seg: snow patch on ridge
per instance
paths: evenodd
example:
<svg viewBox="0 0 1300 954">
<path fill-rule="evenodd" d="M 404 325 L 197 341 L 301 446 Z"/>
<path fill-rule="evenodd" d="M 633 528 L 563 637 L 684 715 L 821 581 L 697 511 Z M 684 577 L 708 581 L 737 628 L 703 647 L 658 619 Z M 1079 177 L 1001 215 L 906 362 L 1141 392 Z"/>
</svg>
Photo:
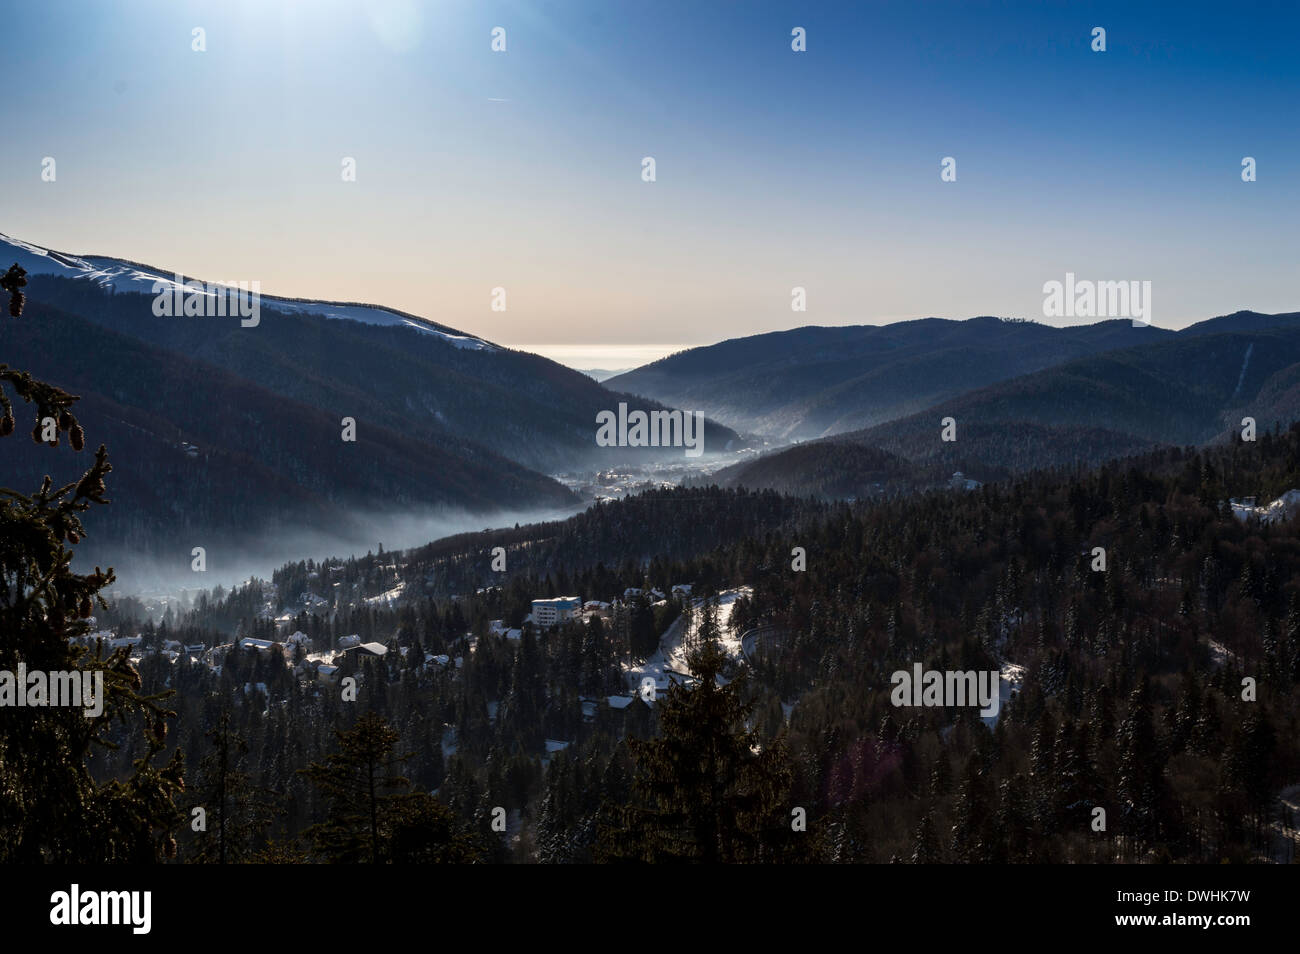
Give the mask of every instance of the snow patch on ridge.
<svg viewBox="0 0 1300 954">
<path fill-rule="evenodd" d="M 171 291 L 182 286 L 184 281 L 198 281 L 188 276 L 181 276 L 182 282 L 178 283 L 175 275 L 165 275 L 149 267 L 124 260 L 101 256 L 73 256 L 47 249 L 0 233 L 0 272 L 8 267 L 10 254 L 6 247 L 13 250 L 14 260 L 30 274 L 49 274 L 92 281 L 103 288 L 110 288 L 117 292 L 153 294 L 156 283 Z M 293 299 L 261 294 L 261 306 L 270 310 L 299 314 L 318 314 L 331 319 L 350 320 L 378 326 L 405 326 L 440 339 L 451 346 L 460 349 L 492 352 L 500 349 L 484 340 L 442 329 L 425 319 L 372 305 Z M 231 287 L 229 282 L 214 282 L 210 284 Z"/>
</svg>

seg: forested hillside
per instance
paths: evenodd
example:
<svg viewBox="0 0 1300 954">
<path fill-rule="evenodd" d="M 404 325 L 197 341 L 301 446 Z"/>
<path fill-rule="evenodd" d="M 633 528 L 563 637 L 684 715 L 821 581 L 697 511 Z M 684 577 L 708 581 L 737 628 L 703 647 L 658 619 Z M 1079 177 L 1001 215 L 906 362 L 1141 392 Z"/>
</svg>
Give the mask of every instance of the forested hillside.
<svg viewBox="0 0 1300 954">
<path fill-rule="evenodd" d="M 461 348 L 443 336 L 421 333 L 407 326 L 381 326 L 278 309 L 272 299 L 264 300 L 257 326 L 242 327 L 239 320 L 213 317 L 157 317 L 152 310 L 152 296 L 131 292 L 110 293 L 89 281 L 36 274 L 29 279 L 30 302 L 49 305 L 133 339 L 226 372 L 281 397 L 339 416 L 345 413 L 424 442 L 479 449 L 479 453 L 548 472 L 594 460 L 605 464 L 652 453 L 648 450 L 596 448 L 594 437 L 597 411 L 612 409 L 629 396 L 613 393 L 584 375 L 534 354 L 497 347 Z M 712 452 L 738 436 L 709 422 L 705 447 Z M 649 410 L 663 406 L 650 400 L 632 405 Z M 156 366 L 142 356 L 136 362 L 149 372 Z M 87 372 L 114 373 L 93 363 Z"/>
<path fill-rule="evenodd" d="M 1042 467 L 1088 465 L 1162 446 L 1206 443 L 1242 431 L 1244 417 L 1254 419 L 1256 431 L 1290 424 L 1297 401 L 1297 370 L 1300 366 L 1300 326 L 1292 316 L 1269 316 L 1266 323 L 1237 316 L 1244 330 L 1224 331 L 1234 325 L 1226 320 L 1193 327 L 1158 343 L 1085 357 L 941 401 L 919 413 L 812 444 L 778 451 L 718 474 L 730 486 L 829 488 L 851 486 L 860 469 L 842 445 L 856 444 L 903 459 L 912 469 L 912 486 L 926 488 L 945 482 L 955 470 L 984 482 Z"/>
<path fill-rule="evenodd" d="M 370 540 L 375 519 L 432 519 L 446 513 L 492 516 L 570 508 L 579 498 L 547 473 L 682 458 L 683 448 L 598 447 L 597 414 L 630 399 L 642 411 L 662 406 L 608 391 L 588 377 L 535 355 L 486 345 L 479 349 L 457 346 L 448 335 L 266 308 L 255 327 L 242 327 L 236 317 L 154 316 L 149 295 L 109 290 L 84 279 L 37 275 L 27 278 L 27 319 L 6 329 L 5 359 L 75 394 L 86 428 L 115 450 L 115 506 L 105 513 L 81 552 L 85 561 L 186 570 L 194 545 L 236 557 L 271 551 L 280 539 Z M 50 467 L 56 481 L 76 479 L 76 464 L 25 444 L 11 452 L 9 481 L 35 485 Z M 736 433 L 705 421 L 704 453 L 741 444 Z"/>
<path fill-rule="evenodd" d="M 678 406 L 696 408 L 731 426 L 789 440 L 804 440 L 862 429 L 916 412 L 946 398 L 1094 353 L 1170 339 L 1174 333 L 1153 327 L 1135 327 L 1130 321 L 1108 321 L 1062 329 L 1034 322 L 982 317 L 962 321 L 934 318 L 878 326 L 806 327 L 729 340 L 675 354 L 606 381 L 611 388 L 629 391 Z"/>
<path fill-rule="evenodd" d="M 355 413 L 330 412 L 283 396 L 241 377 L 33 301 L 24 320 L 6 328 L 6 359 L 81 396 L 77 408 L 86 429 L 114 449 L 114 505 L 103 513 L 88 542 L 93 558 L 168 554 L 182 567 L 196 542 L 215 549 L 221 542 L 252 541 L 305 526 L 344 530 L 363 512 L 450 506 L 486 513 L 499 511 L 502 501 L 557 506 L 576 499 L 558 483 L 460 438 L 442 434 L 421 439 Z M 77 479 L 81 462 L 52 456 L 28 441 L 10 449 L 7 481 L 14 486 L 36 485 L 46 471 L 62 482 Z M 358 421 L 354 441 L 342 440 L 344 415 Z"/>
<path fill-rule="evenodd" d="M 394 732 L 384 751 L 406 753 L 396 794 L 433 793 L 435 800 L 394 803 L 382 851 L 401 859 L 412 829 L 430 846 L 502 861 L 817 859 L 839 861 L 1291 861 L 1295 834 L 1279 796 L 1300 777 L 1300 520 L 1239 520 L 1226 498 L 1252 494 L 1265 501 L 1300 486 L 1300 426 L 1207 450 L 1171 449 L 1078 473 L 1035 473 L 970 492 L 940 492 L 877 504 L 778 508 L 772 496 L 680 490 L 594 509 L 562 526 L 519 531 L 511 553 L 534 542 L 564 567 L 516 561 L 493 586 L 438 597 L 440 567 L 481 559 L 482 543 L 469 538 L 422 551 L 285 568 L 274 583 L 255 583 L 158 625 L 108 617 L 102 622 L 143 631 L 145 642 L 228 643 L 229 630 L 283 640 L 273 615 L 291 610 L 287 627 L 328 648 L 348 633 L 389 647 L 380 660 L 344 656 L 343 673 L 361 675 L 356 701 L 289 670 L 300 655 L 229 649 L 219 672 L 181 657 L 147 654 L 140 667 L 145 689 L 174 689 L 175 729 L 168 742 L 187 751 L 190 792 L 210 792 L 216 740 L 237 737 L 241 796 L 229 806 L 230 857 L 329 858 L 321 827 L 349 822 L 317 779 L 337 747 L 332 729 L 379 732 L 363 715 L 374 712 Z M 889 674 L 920 664 L 929 669 L 1001 670 L 1011 693 L 994 720 L 968 709 L 896 707 Z M 720 633 L 709 601 L 632 596 L 606 618 L 500 636 L 489 620 L 518 626 L 529 597 L 565 593 L 611 602 L 629 587 L 666 593 L 677 583 L 693 583 L 693 598 L 747 586 Z M 623 673 L 684 613 L 706 634 L 691 670 L 706 683 L 674 687 L 649 706 L 632 697 Z M 604 548 L 643 528 L 648 553 L 677 528 L 663 514 L 673 497 L 696 520 L 718 506 L 711 547 L 702 538 L 658 559 L 606 564 Z M 759 630 L 767 635 L 753 662 L 708 654 L 714 638 Z M 317 609 L 298 608 L 298 587 L 358 596 Z M 711 775 L 679 771 L 705 749 L 727 754 Z M 213 841 L 181 835 L 180 858 L 210 858 Z M 101 759 L 99 772 L 119 772 L 135 754 L 128 744 Z M 733 523 L 730 514 L 752 504 L 768 518 Z M 796 808 L 807 811 L 807 832 L 791 833 Z M 491 829 L 496 807 L 510 819 L 506 833 Z"/>
</svg>

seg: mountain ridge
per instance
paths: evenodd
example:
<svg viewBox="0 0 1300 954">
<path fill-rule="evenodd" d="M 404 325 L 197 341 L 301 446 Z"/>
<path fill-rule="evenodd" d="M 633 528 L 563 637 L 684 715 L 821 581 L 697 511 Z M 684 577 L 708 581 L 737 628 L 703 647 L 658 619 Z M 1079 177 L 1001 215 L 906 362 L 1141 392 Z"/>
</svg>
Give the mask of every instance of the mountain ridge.
<svg viewBox="0 0 1300 954">
<path fill-rule="evenodd" d="M 963 393 L 905 417 L 785 449 L 724 469 L 715 475 L 722 485 L 754 488 L 845 483 L 853 480 L 842 445 L 861 445 L 906 461 L 914 468 L 914 480 L 933 487 L 957 469 L 982 480 L 999 479 L 1036 467 L 1095 463 L 1164 446 L 1199 445 L 1221 440 L 1240 430 L 1243 417 L 1255 417 L 1257 430 L 1289 425 L 1300 408 L 1300 324 L 1288 314 L 1271 323 L 1250 323 L 1259 330 L 1223 331 L 1220 323 L 1198 333 L 1133 348 L 1104 352 Z M 954 420 L 956 440 L 942 441 L 942 421 Z"/>
</svg>

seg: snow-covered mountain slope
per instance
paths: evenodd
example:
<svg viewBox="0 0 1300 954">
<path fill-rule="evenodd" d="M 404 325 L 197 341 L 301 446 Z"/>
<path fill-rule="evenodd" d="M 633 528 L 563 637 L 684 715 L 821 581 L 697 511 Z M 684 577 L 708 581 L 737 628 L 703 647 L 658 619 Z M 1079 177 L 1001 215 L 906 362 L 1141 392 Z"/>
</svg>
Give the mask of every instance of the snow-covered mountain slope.
<svg viewBox="0 0 1300 954">
<path fill-rule="evenodd" d="M 198 291 L 202 282 L 189 276 L 167 275 L 163 270 L 120 259 L 101 256 L 75 256 L 38 246 L 0 233 L 0 272 L 15 262 L 30 274 L 49 274 L 88 280 L 115 291 L 155 294 L 165 290 L 173 290 L 187 281 L 195 283 L 188 287 L 187 293 Z M 282 297 L 260 294 L 260 303 L 262 308 L 306 314 L 320 314 L 326 317 L 387 326 L 402 325 L 439 338 L 457 348 L 495 352 L 497 346 L 418 316 L 367 304 L 330 302 Z M 214 287 L 228 283 L 214 282 Z"/>
</svg>

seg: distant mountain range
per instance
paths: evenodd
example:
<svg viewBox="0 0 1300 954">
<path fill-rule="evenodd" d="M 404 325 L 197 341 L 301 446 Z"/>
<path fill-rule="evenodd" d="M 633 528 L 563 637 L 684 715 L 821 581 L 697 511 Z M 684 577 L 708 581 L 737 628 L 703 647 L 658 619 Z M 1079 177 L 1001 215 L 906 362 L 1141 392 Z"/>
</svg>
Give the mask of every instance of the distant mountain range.
<svg viewBox="0 0 1300 954">
<path fill-rule="evenodd" d="M 261 296 L 257 327 L 243 327 L 238 317 L 161 317 L 154 312 L 155 288 L 172 289 L 177 278 L 158 268 L 101 256 L 74 256 L 0 236 L 0 267 L 12 260 L 29 271 L 28 310 L 18 322 L 5 322 L 1 359 L 83 396 L 78 408 L 91 443 L 107 442 L 115 468 L 110 485 L 115 505 L 94 520 L 93 544 L 148 552 L 177 548 L 177 539 L 235 539 L 300 527 L 346 526 L 358 513 L 447 508 L 475 514 L 575 506 L 578 498 L 546 474 L 602 470 L 681 456 L 682 450 L 597 447 L 596 414 L 627 405 L 646 410 L 680 408 L 707 413 L 705 452 L 745 448 L 741 431 L 769 442 L 800 442 L 716 471 L 702 482 L 830 498 L 859 497 L 946 485 L 955 470 L 983 482 L 1035 467 L 1096 462 L 1170 444 L 1198 444 L 1221 438 L 1251 415 L 1261 431 L 1300 416 L 1300 314 L 1237 312 L 1175 332 L 1118 320 L 1065 328 L 987 317 L 959 321 L 934 318 L 883 326 L 805 327 L 690 349 L 598 383 L 587 374 L 391 308 Z M 54 466 L 56 479 L 70 479 L 85 462 L 26 444 L 11 459 L 5 483 L 23 488 Z M 356 420 L 356 443 L 341 440 L 343 418 Z M 941 441 L 941 420 L 955 420 L 956 441 Z"/>
<path fill-rule="evenodd" d="M 77 408 L 91 445 L 105 442 L 115 467 L 109 484 L 114 506 L 95 518 L 91 540 L 150 550 L 173 546 L 173 538 L 250 536 L 296 525 L 345 525 L 353 513 L 443 507 L 484 514 L 573 505 L 578 498 L 546 473 L 621 466 L 653 457 L 682 457 L 682 448 L 641 449 L 597 447 L 597 412 L 617 409 L 621 400 L 648 411 L 664 405 L 609 391 L 587 376 L 539 356 L 509 349 L 423 318 L 375 306 L 261 297 L 257 326 L 243 327 L 238 317 L 158 316 L 153 312 L 154 288 L 171 289 L 176 280 L 164 270 L 101 256 L 74 256 L 0 237 L 0 262 L 29 270 L 28 308 L 20 320 L 4 322 L 0 359 L 82 396 Z M 4 484 L 23 488 L 52 467 L 64 478 L 86 462 L 27 444 L 7 465 Z M 706 422 L 705 453 L 740 443 L 735 431 Z M 356 420 L 356 443 L 341 440 L 345 416 Z"/>
<path fill-rule="evenodd" d="M 713 476 L 720 485 L 783 489 L 806 487 L 810 493 L 852 496 L 897 485 L 937 484 L 958 470 L 983 481 L 1038 467 L 1097 462 L 1166 445 L 1203 444 L 1240 431 L 1242 418 L 1253 417 L 1258 432 L 1295 421 L 1300 411 L 1300 314 L 1265 315 L 1245 312 L 1200 323 L 1179 332 L 1162 332 L 1150 344 L 1093 354 L 933 402 L 926 409 L 881 424 L 791 448 L 724 469 Z M 956 441 L 942 441 L 942 423 L 946 417 L 955 422 Z"/>
<path fill-rule="evenodd" d="M 962 321 L 933 318 L 880 326 L 806 327 L 726 341 L 681 352 L 607 380 L 607 386 L 685 408 L 696 409 L 729 426 L 763 436 L 791 440 L 805 440 L 858 430 L 914 413 L 956 395 L 1092 354 L 1163 340 L 1175 333 L 1122 320 L 1068 328 L 985 317 Z"/>
</svg>

